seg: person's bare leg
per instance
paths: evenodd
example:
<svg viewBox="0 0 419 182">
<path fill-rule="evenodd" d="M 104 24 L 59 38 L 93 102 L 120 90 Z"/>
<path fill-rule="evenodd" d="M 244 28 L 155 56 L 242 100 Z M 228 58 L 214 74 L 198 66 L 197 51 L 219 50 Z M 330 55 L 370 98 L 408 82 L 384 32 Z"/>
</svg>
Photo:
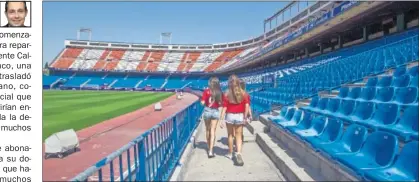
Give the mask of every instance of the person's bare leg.
<svg viewBox="0 0 419 182">
<path fill-rule="evenodd" d="M 233 136 L 234 130 L 233 131 L 234 127 L 233 129 L 234 126 L 232 124 L 228 124 L 227 122 L 226 126 L 227 124 L 228 141 L 229 152 L 227 156 L 227 157 L 231 158 L 233 153 Z"/>
<path fill-rule="evenodd" d="M 237 147 L 235 144 L 236 142 L 236 133 L 233 127 L 233 149 Z"/>
<path fill-rule="evenodd" d="M 243 137 L 242 139 L 243 134 L 242 136 L 243 130 L 243 125 L 235 125 L 235 134 L 236 138 L 235 136 L 236 141 L 235 141 L 237 153 L 241 153 L 242 151 L 242 145 Z"/>
<path fill-rule="evenodd" d="M 218 122 L 218 120 L 211 120 L 210 126 L 210 130 L 209 145 L 209 153 L 210 157 L 211 157 L 215 156 L 213 154 L 213 149 L 215 141 L 215 133 Z"/>
<path fill-rule="evenodd" d="M 243 125 L 235 125 L 234 128 L 236 139 L 236 148 L 237 152 L 235 158 L 236 165 L 237 165 L 241 166 L 245 164 L 244 163 L 242 157 L 242 141 Z"/>
<path fill-rule="evenodd" d="M 212 121 L 208 120 L 203 120 L 205 121 L 206 133 L 207 148 L 209 151 L 210 145 L 210 133 L 211 129 L 210 122 Z"/>
</svg>

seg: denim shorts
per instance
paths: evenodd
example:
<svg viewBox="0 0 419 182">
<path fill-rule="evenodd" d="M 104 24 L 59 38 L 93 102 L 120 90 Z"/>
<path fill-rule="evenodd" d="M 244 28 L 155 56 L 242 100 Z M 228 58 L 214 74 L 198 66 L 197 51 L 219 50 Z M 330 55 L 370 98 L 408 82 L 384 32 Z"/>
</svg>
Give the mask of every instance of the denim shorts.
<svg viewBox="0 0 419 182">
<path fill-rule="evenodd" d="M 206 107 L 205 106 L 203 116 L 204 120 L 218 120 L 220 116 L 219 116 L 220 114 L 218 109 Z"/>
<path fill-rule="evenodd" d="M 242 113 L 227 113 L 226 116 L 226 123 L 237 125 L 245 124 L 244 123 L 244 114 Z"/>
</svg>

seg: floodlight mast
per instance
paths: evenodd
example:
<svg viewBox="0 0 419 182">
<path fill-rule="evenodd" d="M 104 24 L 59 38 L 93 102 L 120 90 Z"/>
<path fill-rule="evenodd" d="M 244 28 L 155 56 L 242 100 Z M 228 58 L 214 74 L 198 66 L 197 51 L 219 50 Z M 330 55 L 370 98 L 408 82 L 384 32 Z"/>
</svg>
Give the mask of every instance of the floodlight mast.
<svg viewBox="0 0 419 182">
<path fill-rule="evenodd" d="M 89 38 L 88 41 L 91 41 L 91 36 L 92 32 L 90 28 L 80 28 L 77 32 L 77 40 L 80 40 L 80 34 L 83 33 L 88 33 L 89 34 Z"/>
<path fill-rule="evenodd" d="M 160 44 L 164 43 L 162 42 L 163 38 L 168 38 L 169 40 L 169 44 L 171 44 L 171 40 L 172 34 L 171 32 L 164 32 L 160 34 Z"/>
</svg>

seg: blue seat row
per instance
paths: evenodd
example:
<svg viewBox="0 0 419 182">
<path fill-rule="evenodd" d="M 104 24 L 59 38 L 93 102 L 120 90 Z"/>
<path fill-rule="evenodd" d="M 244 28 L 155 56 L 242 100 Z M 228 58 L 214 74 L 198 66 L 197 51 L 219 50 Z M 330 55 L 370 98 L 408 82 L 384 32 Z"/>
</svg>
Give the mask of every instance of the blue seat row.
<svg viewBox="0 0 419 182">
<path fill-rule="evenodd" d="M 376 130 L 385 130 L 396 134 L 406 139 L 418 139 L 418 122 L 417 124 L 418 116 L 418 104 L 401 106 L 394 103 L 380 103 L 365 101 L 346 100 L 337 98 L 321 98 L 317 106 L 315 103 L 316 97 L 313 99 L 309 106 L 304 107 L 301 109 L 318 114 L 335 118 L 340 119 L 349 123 L 354 123 L 366 126 Z"/>
<path fill-rule="evenodd" d="M 416 60 L 414 55 L 415 51 L 410 50 L 412 46 L 412 42 L 410 38 L 399 42 L 388 45 L 382 48 L 358 53 L 354 51 L 357 54 L 347 57 L 343 56 L 337 59 L 322 65 L 282 78 L 278 78 L 277 83 L 277 91 L 283 94 L 291 93 L 296 94 L 295 98 L 298 99 L 311 96 L 315 94 L 319 91 L 325 90 L 339 86 L 344 83 L 354 82 L 370 75 L 383 72 L 388 69 L 396 67 L 398 69 L 390 76 L 380 78 L 376 77 L 370 78 L 367 84 L 368 86 L 381 87 L 393 87 L 397 88 L 402 87 L 417 87 L 417 66 L 407 69 L 405 64 Z M 282 103 L 286 104 L 290 103 Z"/>
<path fill-rule="evenodd" d="M 346 87 L 341 87 L 339 93 L 337 97 L 341 99 L 348 100 L 364 101 L 383 102 L 387 103 L 387 102 L 399 104 L 401 105 L 417 103 L 418 99 L 418 87 L 403 87 L 399 88 L 395 87 L 353 87 L 352 88 Z"/>
<path fill-rule="evenodd" d="M 417 84 L 418 78 L 418 76 L 411 76 L 407 74 L 403 74 L 403 75 L 397 77 L 391 76 L 384 76 L 380 78 L 376 77 L 369 78 L 366 85 L 368 87 L 390 87 L 388 86 L 397 87 L 409 87 L 407 86 L 414 87 L 418 87 L 418 82 Z"/>
<path fill-rule="evenodd" d="M 330 117 L 318 115 L 294 108 L 284 107 L 281 113 L 282 117 L 277 117 L 274 121 L 280 127 L 294 135 L 325 156 L 336 161 L 344 167 L 349 169 L 359 175 L 368 180 L 381 181 L 407 181 L 418 180 L 418 140 L 411 141 L 404 145 L 400 153 L 398 149 L 399 142 L 396 135 L 385 131 L 374 131 L 369 134 L 367 127 L 357 124 L 352 124 L 345 128 L 342 120 Z"/>
</svg>

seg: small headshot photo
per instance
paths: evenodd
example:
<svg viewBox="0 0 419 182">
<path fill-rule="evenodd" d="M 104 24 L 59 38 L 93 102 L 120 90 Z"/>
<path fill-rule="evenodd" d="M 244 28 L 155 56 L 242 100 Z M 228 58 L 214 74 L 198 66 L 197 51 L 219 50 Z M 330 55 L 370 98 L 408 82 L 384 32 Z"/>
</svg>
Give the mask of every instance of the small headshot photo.
<svg viewBox="0 0 419 182">
<path fill-rule="evenodd" d="M 6 27 L 31 27 L 31 7 L 31 2 L 27 1 L 7 1 L 5 2 L 1 2 L 0 7 L 0 8 L 2 12 L 0 15 L 1 24 L 1 28 Z"/>
</svg>

